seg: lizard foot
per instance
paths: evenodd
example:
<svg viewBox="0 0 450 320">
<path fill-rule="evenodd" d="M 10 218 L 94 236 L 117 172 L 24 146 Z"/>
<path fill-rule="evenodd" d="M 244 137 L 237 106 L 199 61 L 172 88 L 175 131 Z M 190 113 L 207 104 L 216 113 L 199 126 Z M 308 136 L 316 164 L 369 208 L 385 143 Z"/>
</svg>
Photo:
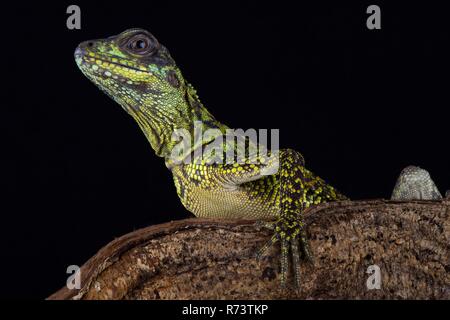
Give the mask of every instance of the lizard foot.
<svg viewBox="0 0 450 320">
<path fill-rule="evenodd" d="M 264 223 L 265 226 L 274 231 L 274 236 L 264 245 L 258 253 L 259 258 L 275 243 L 280 241 L 281 245 L 281 267 L 280 278 L 282 287 L 286 286 L 287 277 L 289 266 L 289 255 L 291 255 L 296 287 L 300 288 L 300 258 L 313 263 L 313 257 L 307 240 L 305 227 L 303 221 L 303 216 L 304 210 L 312 205 L 316 205 L 323 202 L 344 199 L 334 188 L 305 168 L 303 156 L 299 153 L 293 150 L 288 149 L 280 152 L 280 157 L 278 174 L 280 186 L 279 187 L 279 195 L 280 213 L 277 220 L 271 223 Z"/>
<path fill-rule="evenodd" d="M 303 222 L 299 219 L 290 219 L 286 217 L 283 217 L 273 222 L 260 222 L 257 224 L 274 232 L 273 236 L 260 248 L 256 254 L 258 259 L 262 258 L 271 247 L 278 242 L 281 242 L 280 268 L 281 277 L 280 279 L 282 288 L 286 288 L 287 278 L 289 266 L 289 253 L 291 254 L 296 288 L 300 288 L 300 260 L 301 258 L 313 264 L 313 258 L 306 235 L 304 231 Z"/>
</svg>

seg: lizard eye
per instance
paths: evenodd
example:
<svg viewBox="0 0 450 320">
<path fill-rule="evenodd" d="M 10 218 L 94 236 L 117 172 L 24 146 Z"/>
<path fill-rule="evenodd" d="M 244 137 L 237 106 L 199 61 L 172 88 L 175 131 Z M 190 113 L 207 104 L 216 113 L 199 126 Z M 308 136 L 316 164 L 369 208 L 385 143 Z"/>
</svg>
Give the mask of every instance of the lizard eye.
<svg viewBox="0 0 450 320">
<path fill-rule="evenodd" d="M 147 35 L 143 34 L 137 34 L 129 39 L 126 44 L 126 49 L 130 52 L 136 54 L 143 55 L 147 55 L 153 53 L 157 48 L 157 44 L 156 40 L 152 39 Z"/>
</svg>

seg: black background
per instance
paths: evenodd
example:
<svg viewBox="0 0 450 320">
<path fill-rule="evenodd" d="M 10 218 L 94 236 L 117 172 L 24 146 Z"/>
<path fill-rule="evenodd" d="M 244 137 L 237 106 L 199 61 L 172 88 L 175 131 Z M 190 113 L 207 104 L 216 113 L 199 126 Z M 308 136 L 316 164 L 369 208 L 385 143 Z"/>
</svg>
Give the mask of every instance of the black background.
<svg viewBox="0 0 450 320">
<path fill-rule="evenodd" d="M 414 163 L 429 170 L 441 191 L 450 189 L 448 66 L 448 10 L 430 2 L 388 4 L 377 2 L 344 3 L 308 1 L 295 6 L 277 1 L 263 4 L 257 1 L 243 3 L 215 2 L 176 3 L 146 0 L 141 2 L 127 1 L 116 3 L 108 1 L 44 3 L 18 2 L 2 8 L 7 26 L 3 32 L 2 51 L 5 55 L 2 66 L 7 98 L 2 104 L 0 120 L 2 132 L 2 160 L 1 231 L 1 297 L 44 298 L 65 284 L 67 265 L 81 265 L 112 239 L 138 228 L 175 219 L 190 217 L 177 198 L 171 177 L 162 160 L 156 156 L 138 127 L 125 112 L 84 77 L 75 65 L 73 52 L 78 43 L 85 40 L 110 36 L 132 27 L 141 27 L 150 31 L 167 47 L 187 78 L 197 89 L 204 104 L 220 120 L 234 128 L 280 128 L 281 147 L 290 147 L 303 152 L 308 167 L 329 181 L 344 193 L 355 199 L 389 197 L 397 176 L 403 167 Z M 366 7 L 371 4 L 379 4 L 382 12 L 382 30 L 366 29 Z M 82 12 L 82 30 L 66 29 L 66 7 L 78 3 Z"/>
</svg>

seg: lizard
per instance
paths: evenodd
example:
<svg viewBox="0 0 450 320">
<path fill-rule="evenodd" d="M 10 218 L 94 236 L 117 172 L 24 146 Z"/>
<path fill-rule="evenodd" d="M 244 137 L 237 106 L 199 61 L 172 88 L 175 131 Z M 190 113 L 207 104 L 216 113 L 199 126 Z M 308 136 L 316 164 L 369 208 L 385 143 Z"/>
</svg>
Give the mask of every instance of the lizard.
<svg viewBox="0 0 450 320">
<path fill-rule="evenodd" d="M 417 166 L 410 165 L 402 170 L 397 180 L 391 196 L 391 200 L 401 201 L 420 200 L 441 200 L 443 197 L 432 179 L 428 171 Z M 450 194 L 450 190 L 446 194 L 447 198 Z"/>
<path fill-rule="evenodd" d="M 271 153 L 267 157 L 249 156 L 242 161 L 231 163 L 210 162 L 198 157 L 189 162 L 174 161 L 173 156 L 177 143 L 173 138 L 175 130 L 184 130 L 193 135 L 196 123 L 204 130 L 213 129 L 220 136 L 226 137 L 228 127 L 220 122 L 204 107 L 195 89 L 184 77 L 167 49 L 149 32 L 143 29 L 133 28 L 111 37 L 83 42 L 76 48 L 74 55 L 76 63 L 83 74 L 122 107 L 139 125 L 157 156 L 164 158 L 166 165 L 172 174 L 177 193 L 184 207 L 198 217 L 232 219 L 240 218 L 257 220 L 261 226 L 273 230 L 273 236 L 255 253 L 259 259 L 276 243 L 280 242 L 280 280 L 282 288 L 287 286 L 288 270 L 292 264 L 296 287 L 300 286 L 300 270 L 301 258 L 313 264 L 313 255 L 309 247 L 303 217 L 305 208 L 324 202 L 348 199 L 332 186 L 306 168 L 302 154 L 291 149 L 284 149 Z M 191 145 L 183 155 L 195 153 L 196 150 L 205 148 L 211 143 L 211 139 L 201 139 Z"/>
<path fill-rule="evenodd" d="M 246 153 L 252 142 L 244 146 L 246 157 L 234 162 L 212 161 L 217 155 L 195 155 L 197 150 L 203 150 L 212 144 L 213 139 L 228 137 L 228 126 L 220 122 L 205 108 L 193 86 L 186 80 L 167 49 L 149 32 L 143 29 L 134 28 L 104 39 L 91 40 L 80 43 L 74 54 L 76 63 L 83 74 L 122 107 L 137 122 L 157 156 L 164 158 L 166 166 L 172 174 L 177 194 L 185 208 L 197 217 L 233 219 L 241 218 L 258 220 L 260 225 L 273 231 L 273 235 L 255 254 L 259 259 L 276 243 L 280 242 L 280 281 L 282 287 L 286 287 L 288 270 L 292 264 L 296 288 L 300 287 L 300 264 L 301 258 L 313 264 L 313 254 L 309 247 L 303 213 L 308 207 L 331 201 L 341 201 L 349 199 L 306 167 L 304 158 L 300 152 L 290 149 L 283 149 L 263 156 Z M 426 171 L 416 167 L 407 167 L 400 176 L 392 196 L 392 200 L 409 200 L 414 198 L 439 199 L 440 194 Z M 205 131 L 214 130 L 214 136 L 196 139 L 179 155 L 177 149 L 177 141 L 172 134 L 180 129 L 194 137 L 196 125 Z M 223 154 L 230 150 L 237 152 L 236 147 L 223 143 Z M 181 161 L 192 155 L 190 161 Z"/>
</svg>

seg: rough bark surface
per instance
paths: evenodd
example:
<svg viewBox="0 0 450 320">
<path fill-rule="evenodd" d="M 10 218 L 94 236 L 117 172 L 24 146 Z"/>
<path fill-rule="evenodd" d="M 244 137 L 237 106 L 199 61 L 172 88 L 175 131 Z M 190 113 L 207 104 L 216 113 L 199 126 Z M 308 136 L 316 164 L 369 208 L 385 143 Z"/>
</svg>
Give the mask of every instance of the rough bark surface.
<svg viewBox="0 0 450 320">
<path fill-rule="evenodd" d="M 358 201 L 347 201 L 324 204 L 309 209 L 305 214 L 312 251 L 315 256 L 314 266 L 302 264 L 302 285 L 298 292 L 290 288 L 283 290 L 279 288 L 278 255 L 279 251 L 277 246 L 261 261 L 254 259 L 254 253 L 271 236 L 270 232 L 255 226 L 254 221 L 202 219 L 188 219 L 144 228 L 125 235 L 113 241 L 103 248 L 81 268 L 81 290 L 70 290 L 65 287 L 52 295 L 47 299 L 385 299 L 450 299 L 450 263 L 449 258 L 450 236 L 450 198 L 442 201 L 426 201 L 398 202 L 382 200 Z M 366 270 L 372 265 L 379 266 L 381 274 L 381 289 L 369 290 L 366 285 L 369 275 Z"/>
</svg>

